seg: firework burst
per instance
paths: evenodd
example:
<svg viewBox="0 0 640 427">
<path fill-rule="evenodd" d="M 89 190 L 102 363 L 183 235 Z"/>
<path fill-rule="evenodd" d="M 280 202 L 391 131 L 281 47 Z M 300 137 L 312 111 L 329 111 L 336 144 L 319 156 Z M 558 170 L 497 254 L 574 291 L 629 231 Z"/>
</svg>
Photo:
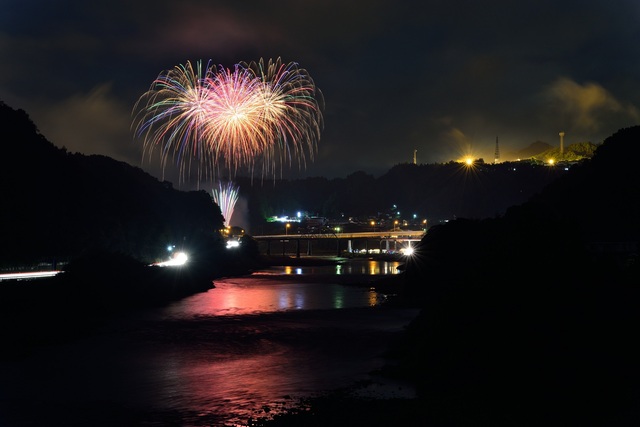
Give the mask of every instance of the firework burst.
<svg viewBox="0 0 640 427">
<path fill-rule="evenodd" d="M 222 182 L 219 182 L 218 188 L 214 188 L 212 191 L 212 195 L 215 202 L 220 208 L 225 221 L 224 226 L 228 228 L 238 199 L 239 193 L 239 187 L 235 186 L 232 182 L 228 182 L 224 186 Z"/>
<path fill-rule="evenodd" d="M 283 64 L 280 58 L 274 61 L 270 60 L 267 64 L 262 60 L 245 65 L 247 69 L 250 69 L 263 86 L 260 95 L 263 100 L 263 119 L 267 127 L 266 130 L 270 138 L 269 150 L 265 158 L 275 170 L 277 164 L 291 164 L 294 159 L 298 160 L 299 168 L 306 165 L 306 152 L 313 159 L 320 136 L 323 124 L 322 114 L 323 102 L 321 94 L 316 88 L 313 80 L 306 70 L 299 68 L 296 63 Z"/>
<path fill-rule="evenodd" d="M 136 135 L 144 137 L 144 153 L 150 156 L 153 150 L 160 148 L 163 171 L 170 157 L 179 165 L 181 179 L 191 171 L 192 162 L 198 165 L 198 178 L 213 177 L 223 168 L 233 175 L 242 167 L 252 172 L 260 165 L 262 174 L 274 173 L 297 160 L 300 168 L 306 166 L 307 158 L 313 161 L 323 124 L 323 100 L 320 92 L 307 72 L 295 63 L 285 64 L 279 59 L 237 64 L 231 69 L 209 63 L 204 69 L 200 61 L 194 66 L 189 62 L 159 75 L 153 82 L 149 90 L 142 95 L 134 107 Z"/>
<path fill-rule="evenodd" d="M 160 147 L 162 167 L 164 171 L 168 158 L 175 157 L 181 167 L 181 177 L 185 170 L 185 166 L 190 168 L 192 159 L 197 159 L 200 165 L 208 165 L 207 161 L 210 157 L 207 145 L 199 143 L 201 134 L 207 120 L 207 106 L 210 93 L 202 84 L 204 79 L 200 62 L 195 70 L 188 61 L 187 64 L 178 66 L 157 77 L 153 82 L 151 88 L 139 99 L 134 108 L 138 108 L 139 103 L 146 101 L 146 105 L 139 113 L 139 121 L 136 128 L 136 133 L 144 136 L 144 152 L 150 156 L 155 148 Z"/>
</svg>

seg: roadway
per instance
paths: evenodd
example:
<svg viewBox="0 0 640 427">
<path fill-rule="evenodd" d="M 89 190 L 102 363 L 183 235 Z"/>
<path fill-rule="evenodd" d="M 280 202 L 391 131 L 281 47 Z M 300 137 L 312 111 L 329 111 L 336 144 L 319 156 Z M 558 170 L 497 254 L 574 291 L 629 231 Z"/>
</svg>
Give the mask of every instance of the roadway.
<svg viewBox="0 0 640 427">
<path fill-rule="evenodd" d="M 266 235 L 257 235 L 251 236 L 257 240 L 271 240 L 294 239 L 353 239 L 371 239 L 378 238 L 382 240 L 419 240 L 424 236 L 425 232 L 421 230 L 419 231 L 391 230 L 386 231 L 356 232 L 342 232 L 312 233 L 288 234 Z"/>
</svg>

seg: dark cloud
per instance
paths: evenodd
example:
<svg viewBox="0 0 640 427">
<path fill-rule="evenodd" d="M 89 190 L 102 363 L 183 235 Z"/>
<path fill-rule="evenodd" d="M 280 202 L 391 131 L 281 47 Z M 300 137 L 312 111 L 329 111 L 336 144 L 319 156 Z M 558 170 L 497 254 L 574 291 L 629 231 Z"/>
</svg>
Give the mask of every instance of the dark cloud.
<svg viewBox="0 0 640 427">
<path fill-rule="evenodd" d="M 481 157 L 492 158 L 496 136 L 506 148 L 519 149 L 537 140 L 558 144 L 558 131 L 566 131 L 565 143 L 588 141 L 597 143 L 620 128 L 638 123 L 640 102 L 640 4 L 635 0 L 609 2 L 572 0 L 512 1 L 422 1 L 395 0 L 240 2 L 202 0 L 166 1 L 57 1 L 5 0 L 0 21 L 0 61 L 5 65 L 0 70 L 0 100 L 28 111 L 42 132 L 56 144 L 78 152 L 106 154 L 135 165 L 142 164 L 140 140 L 137 147 L 131 128 L 133 105 L 159 73 L 187 61 L 210 61 L 229 67 L 241 61 L 280 57 L 286 62 L 295 61 L 308 70 L 326 100 L 325 127 L 314 161 L 300 172 L 295 165 L 283 172 L 291 176 L 345 176 L 359 169 L 376 175 L 399 163 L 412 161 L 415 149 L 419 163 L 447 162 L 469 149 Z M 157 174 L 158 165 L 142 162 L 144 168 Z"/>
<path fill-rule="evenodd" d="M 124 105 L 114 97 L 109 85 L 104 85 L 96 88 L 86 95 L 76 95 L 62 100 L 43 111 L 35 111 L 42 120 L 38 124 L 41 131 L 51 141 L 59 146 L 65 146 L 69 152 L 80 152 L 86 154 L 103 154 L 119 160 L 141 159 L 141 148 L 133 142 L 130 130 L 131 121 L 130 106 Z M 140 161 L 132 162 L 135 166 L 139 166 Z"/>
</svg>

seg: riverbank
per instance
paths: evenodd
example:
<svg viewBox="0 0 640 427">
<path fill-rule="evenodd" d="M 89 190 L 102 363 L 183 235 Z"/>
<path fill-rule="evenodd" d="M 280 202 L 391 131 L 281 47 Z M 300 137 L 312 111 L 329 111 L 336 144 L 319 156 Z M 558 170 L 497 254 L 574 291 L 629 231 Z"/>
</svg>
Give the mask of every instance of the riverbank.
<svg viewBox="0 0 640 427">
<path fill-rule="evenodd" d="M 485 426 L 507 427 L 570 426 L 632 426 L 640 423 L 638 351 L 633 339 L 640 323 L 637 308 L 640 292 L 636 284 L 600 280 L 592 284 L 581 280 L 570 284 L 519 283 L 515 286 L 449 286 L 442 290 L 443 296 L 428 303 L 406 329 L 405 337 L 389 347 L 389 364 L 382 370 L 387 374 L 411 380 L 418 390 L 417 399 L 363 399 L 341 390 L 302 402 L 300 409 L 251 425 L 255 427 L 324 426 L 355 426 L 380 427 L 394 425 L 423 425 L 432 427 Z"/>
<path fill-rule="evenodd" d="M 155 267 L 143 266 L 130 260 L 119 260 L 100 258 L 89 262 L 78 262 L 66 271 L 54 277 L 30 280 L 17 280 L 3 281 L 0 287 L 0 330 L 2 334 L 3 349 L 0 357 L 21 357 L 43 346 L 75 340 L 93 333 L 111 316 L 129 311 L 164 305 L 188 296 L 215 288 L 216 281 L 228 277 L 241 277 L 255 274 L 265 279 L 282 280 L 293 280 L 311 283 L 332 283 L 369 288 L 385 296 L 389 304 L 396 303 L 402 284 L 401 278 L 379 275 L 357 274 L 317 274 L 301 275 L 269 274 L 259 269 L 255 271 L 245 268 L 230 268 L 213 270 L 205 266 L 192 265 L 183 267 Z M 323 267 L 348 263 L 350 258 L 330 256 L 305 256 L 301 258 L 274 256 L 260 259 L 259 267 L 287 266 L 310 267 Z"/>
</svg>

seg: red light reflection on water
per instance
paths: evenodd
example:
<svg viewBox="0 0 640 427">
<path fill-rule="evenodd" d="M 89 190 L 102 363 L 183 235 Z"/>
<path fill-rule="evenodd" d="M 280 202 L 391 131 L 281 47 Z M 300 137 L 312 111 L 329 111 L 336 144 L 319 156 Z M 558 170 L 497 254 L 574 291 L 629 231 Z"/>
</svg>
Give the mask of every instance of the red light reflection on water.
<svg viewBox="0 0 640 427">
<path fill-rule="evenodd" d="M 417 310 L 378 307 L 381 298 L 367 287 L 342 285 L 322 279 L 322 283 L 312 283 L 292 277 L 284 279 L 249 276 L 214 281 L 216 288 L 183 299 L 163 308 L 154 309 L 113 320 L 113 326 L 105 325 L 105 333 L 67 345 L 48 347 L 26 359 L 0 366 L 4 387 L 11 392 L 0 406 L 0 412 L 9 408 L 15 417 L 26 421 L 22 425 L 48 425 L 53 418 L 63 424 L 78 425 L 64 420 L 82 416 L 83 425 L 104 425 L 106 413 L 114 422 L 110 425 L 131 425 L 130 415 L 138 418 L 142 413 L 153 425 L 188 425 L 192 426 L 245 425 L 249 419 L 267 415 L 265 407 L 273 414 L 286 403 L 295 404 L 297 398 L 352 384 L 356 381 L 371 378 L 368 373 L 383 366 L 382 355 L 390 340 L 417 315 Z M 33 411 L 32 401 L 46 407 L 46 411 Z M 87 408 L 78 413 L 68 408 Z M 365 271 L 370 271 L 368 263 L 364 263 Z M 394 394 L 400 388 L 393 384 Z"/>
<path fill-rule="evenodd" d="M 245 355 L 228 355 L 224 358 L 212 358 L 213 355 L 201 350 L 190 354 L 178 356 L 176 363 L 165 365 L 163 377 L 158 385 L 162 395 L 157 396 L 155 402 L 166 409 L 173 409 L 183 414 L 183 421 L 193 425 L 205 425 L 208 418 L 212 421 L 221 416 L 227 417 L 225 425 L 245 425 L 249 419 L 268 416 L 264 410 L 265 406 L 274 411 L 295 401 L 284 397 L 298 395 L 308 387 L 315 383 L 317 375 L 311 374 L 312 370 L 296 357 L 273 343 L 261 343 L 266 347 L 257 352 Z M 165 354 L 162 359 L 166 362 L 168 359 Z"/>
<path fill-rule="evenodd" d="M 215 287 L 207 292 L 195 295 L 171 305 L 164 312 L 171 317 L 188 317 L 210 315 L 220 316 L 229 315 L 242 315 L 297 310 L 332 309 L 376 306 L 384 301 L 384 296 L 377 294 L 374 290 L 364 287 L 353 287 L 341 285 L 337 283 L 301 283 L 294 280 L 276 281 L 272 278 L 262 279 L 252 277 L 248 278 L 232 278 L 220 280 L 214 282 Z"/>
<path fill-rule="evenodd" d="M 380 367 L 383 362 L 380 355 L 386 347 L 391 331 L 399 331 L 408 321 L 407 314 L 361 310 L 322 310 L 318 311 L 302 311 L 255 316 L 222 316 L 210 321 L 202 320 L 195 330 L 180 322 L 176 324 L 180 329 L 180 347 L 167 346 L 166 342 L 151 343 L 148 356 L 143 358 L 147 364 L 152 360 L 154 374 L 146 381 L 148 386 L 153 384 L 153 403 L 164 411 L 174 411 L 181 414 L 183 423 L 194 426 L 219 425 L 217 417 L 225 417 L 226 425 L 246 425 L 248 419 L 276 414 L 285 407 L 297 403 L 299 398 L 350 384 L 370 377 L 368 373 Z M 162 336 L 173 335 L 163 331 Z"/>
</svg>

